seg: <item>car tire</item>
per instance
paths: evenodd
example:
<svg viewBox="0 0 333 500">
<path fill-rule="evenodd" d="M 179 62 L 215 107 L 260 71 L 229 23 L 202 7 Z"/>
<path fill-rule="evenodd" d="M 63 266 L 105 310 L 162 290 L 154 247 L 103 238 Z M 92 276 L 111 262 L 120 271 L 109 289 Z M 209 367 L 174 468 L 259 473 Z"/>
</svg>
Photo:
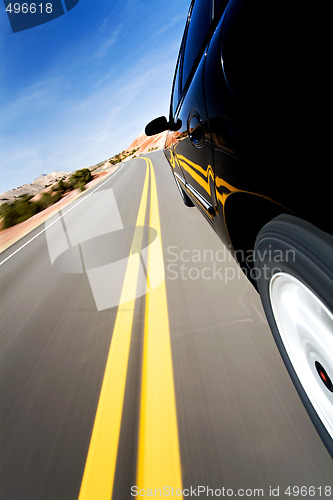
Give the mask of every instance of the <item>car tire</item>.
<svg viewBox="0 0 333 500">
<path fill-rule="evenodd" d="M 256 279 L 262 303 L 276 343 L 290 376 L 311 419 L 329 453 L 333 458 L 333 237 L 296 217 L 288 215 L 282 215 L 273 219 L 260 230 L 256 239 L 254 254 Z"/>
</svg>

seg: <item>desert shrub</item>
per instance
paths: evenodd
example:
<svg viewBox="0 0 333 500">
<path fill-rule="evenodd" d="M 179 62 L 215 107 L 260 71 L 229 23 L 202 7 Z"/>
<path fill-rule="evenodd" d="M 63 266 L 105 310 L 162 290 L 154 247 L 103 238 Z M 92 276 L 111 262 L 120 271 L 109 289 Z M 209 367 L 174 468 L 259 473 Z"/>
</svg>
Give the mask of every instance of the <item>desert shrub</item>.
<svg viewBox="0 0 333 500">
<path fill-rule="evenodd" d="M 85 184 L 91 181 L 92 177 L 91 173 L 89 169 L 85 168 L 77 171 L 73 173 L 69 179 L 69 182 L 71 186 L 75 189 L 80 188 L 78 189 L 84 190 L 84 188 Z"/>
<path fill-rule="evenodd" d="M 70 183 L 68 182 L 64 182 L 64 180 L 60 179 L 56 187 L 56 191 L 59 193 L 63 194 L 67 191 L 72 189 L 72 187 Z"/>
<path fill-rule="evenodd" d="M 57 202 L 61 200 L 62 199 L 64 194 L 61 192 L 57 190 L 52 196 L 52 204 Z"/>
<path fill-rule="evenodd" d="M 31 197 L 24 195 L 12 202 L 3 204 L 1 208 L 1 214 L 3 217 L 3 229 L 11 227 L 28 219 L 40 211 L 38 204 L 30 201 Z"/>
<path fill-rule="evenodd" d="M 39 201 L 35 203 L 39 206 L 39 211 L 43 210 L 54 203 L 53 198 L 54 197 L 50 194 L 52 193 L 44 192 L 46 193 L 43 193 Z"/>
</svg>

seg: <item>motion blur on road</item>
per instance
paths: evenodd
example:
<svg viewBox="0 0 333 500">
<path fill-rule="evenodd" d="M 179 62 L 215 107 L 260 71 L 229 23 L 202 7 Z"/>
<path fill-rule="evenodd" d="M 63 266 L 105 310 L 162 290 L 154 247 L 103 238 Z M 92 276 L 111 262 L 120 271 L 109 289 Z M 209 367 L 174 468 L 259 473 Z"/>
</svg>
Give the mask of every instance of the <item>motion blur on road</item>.
<svg viewBox="0 0 333 500">
<path fill-rule="evenodd" d="M 280 358 L 265 318 L 259 296 L 197 209 L 184 207 L 162 151 L 126 162 L 115 174 L 102 181 L 94 193 L 88 192 L 44 226 L 37 229 L 1 254 L 0 277 L 1 296 L 0 311 L 0 447 L 0 498 L 6 500 L 127 499 L 151 489 L 173 488 L 179 498 L 201 485 L 219 491 L 262 490 L 266 499 L 274 488 L 279 488 L 280 498 L 289 498 L 284 493 L 289 486 L 306 487 L 307 497 L 326 497 L 325 488 L 333 485 L 333 464 L 304 409 Z M 211 498 L 212 494 L 206 489 L 199 498 Z"/>
</svg>

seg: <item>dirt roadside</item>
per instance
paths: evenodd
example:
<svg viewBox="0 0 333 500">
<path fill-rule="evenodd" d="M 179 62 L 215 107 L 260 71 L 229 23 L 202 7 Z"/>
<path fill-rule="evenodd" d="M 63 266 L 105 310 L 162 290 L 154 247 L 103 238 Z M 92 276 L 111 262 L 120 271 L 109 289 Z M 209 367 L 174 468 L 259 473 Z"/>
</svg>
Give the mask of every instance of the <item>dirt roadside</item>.
<svg viewBox="0 0 333 500">
<path fill-rule="evenodd" d="M 95 187 L 108 176 L 114 173 L 120 168 L 121 164 L 114 165 L 116 166 L 111 167 L 106 170 L 93 175 L 93 180 L 88 183 L 84 192 L 77 189 L 64 196 L 61 200 L 25 221 L 9 228 L 5 229 L 0 232 L 0 254 L 22 238 L 41 225 L 53 215 L 61 210 L 88 191 Z"/>
</svg>

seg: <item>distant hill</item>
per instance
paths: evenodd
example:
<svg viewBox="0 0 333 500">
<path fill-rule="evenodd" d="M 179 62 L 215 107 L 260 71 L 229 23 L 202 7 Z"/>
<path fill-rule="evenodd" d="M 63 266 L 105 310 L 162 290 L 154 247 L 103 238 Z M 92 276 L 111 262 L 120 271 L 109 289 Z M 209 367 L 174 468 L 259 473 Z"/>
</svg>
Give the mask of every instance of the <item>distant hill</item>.
<svg viewBox="0 0 333 500">
<path fill-rule="evenodd" d="M 28 184 L 25 184 L 19 187 L 5 192 L 0 195 L 0 204 L 13 201 L 17 198 L 24 194 L 26 194 L 34 196 L 48 187 L 61 179 L 66 179 L 72 174 L 69 172 L 54 172 L 49 174 L 43 174 L 34 181 Z"/>
<path fill-rule="evenodd" d="M 56 172 L 58 171 L 47 174 L 42 174 L 37 179 L 32 182 L 13 189 L 0 194 L 0 204 L 13 201 L 17 198 L 24 194 L 35 196 L 50 187 L 61 179 L 66 180 L 73 172 Z M 130 153 L 126 155 L 122 153 L 113 157 L 109 160 L 105 160 L 89 168 L 91 170 L 101 169 L 102 170 L 107 170 L 111 165 L 110 160 L 113 158 L 118 157 L 121 161 L 132 158 L 156 149 L 162 149 L 164 145 L 167 133 L 165 132 L 148 138 L 145 134 L 140 134 L 125 151 Z"/>
<path fill-rule="evenodd" d="M 137 150 L 136 155 L 146 154 L 149 150 L 162 149 L 166 140 L 167 132 L 162 132 L 162 133 L 149 137 L 144 134 L 140 134 L 131 144 L 127 149 L 131 150 L 139 147 L 138 152 Z"/>
</svg>

